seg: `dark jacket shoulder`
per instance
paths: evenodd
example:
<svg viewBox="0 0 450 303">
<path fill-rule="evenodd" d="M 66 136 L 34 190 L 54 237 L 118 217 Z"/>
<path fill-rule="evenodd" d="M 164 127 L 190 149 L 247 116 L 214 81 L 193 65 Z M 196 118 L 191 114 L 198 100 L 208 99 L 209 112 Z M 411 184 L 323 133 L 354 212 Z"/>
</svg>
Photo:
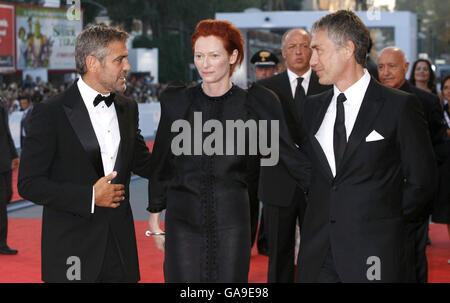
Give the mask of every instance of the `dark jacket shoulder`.
<svg viewBox="0 0 450 303">
<path fill-rule="evenodd" d="M 392 99 L 391 102 L 403 102 L 407 103 L 408 102 L 413 102 L 407 100 L 414 100 L 414 102 L 419 103 L 419 99 L 413 94 L 397 89 L 392 88 L 382 84 L 377 81 L 373 79 L 371 81 L 371 85 L 375 85 L 380 92 L 381 96 Z"/>
<path fill-rule="evenodd" d="M 440 104 L 439 99 L 439 97 L 434 94 L 428 92 L 422 89 L 410 85 L 411 92 L 415 94 L 416 96 L 420 98 L 428 101 L 432 103 L 435 103 Z"/>
<path fill-rule="evenodd" d="M 314 108 L 318 106 L 323 102 L 325 102 L 330 98 L 333 96 L 333 90 L 331 85 L 331 88 L 328 89 L 323 91 L 320 93 L 314 95 L 310 95 L 305 98 L 305 107 L 312 107 Z"/>
<path fill-rule="evenodd" d="M 186 85 L 177 82 L 175 83 L 171 83 L 161 92 L 160 99 L 160 103 L 162 104 L 166 104 L 166 102 L 169 106 L 175 103 L 181 102 L 184 98 L 181 98 L 186 95 L 187 95 L 189 90 Z"/>
<path fill-rule="evenodd" d="M 257 84 L 261 85 L 265 87 L 270 88 L 276 87 L 277 84 L 286 80 L 288 81 L 289 79 L 287 75 L 287 71 L 282 72 L 284 73 L 277 74 L 272 76 L 268 78 L 262 79 L 258 81 L 257 80 Z"/>
<path fill-rule="evenodd" d="M 273 98 L 278 99 L 276 94 L 270 89 L 269 89 L 261 83 L 259 81 L 257 82 L 252 84 L 252 85 L 248 90 L 249 95 L 257 97 L 270 98 L 268 99 Z"/>
</svg>

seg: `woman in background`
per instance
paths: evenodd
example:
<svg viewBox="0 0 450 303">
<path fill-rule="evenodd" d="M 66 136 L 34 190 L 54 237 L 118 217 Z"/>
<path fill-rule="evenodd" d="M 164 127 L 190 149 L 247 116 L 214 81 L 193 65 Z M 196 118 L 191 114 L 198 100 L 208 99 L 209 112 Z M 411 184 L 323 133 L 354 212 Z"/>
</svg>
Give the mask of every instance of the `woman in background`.
<svg viewBox="0 0 450 303">
<path fill-rule="evenodd" d="M 436 78 L 435 74 L 432 69 L 431 64 L 428 60 L 424 59 L 419 59 L 414 62 L 411 73 L 409 81 L 411 84 L 417 87 L 426 91 L 437 95 L 436 82 L 435 84 Z"/>
<path fill-rule="evenodd" d="M 450 139 L 450 111 L 449 107 L 450 99 L 450 74 L 449 74 L 442 79 L 441 84 L 441 92 L 442 90 L 441 100 L 443 109 L 444 121 L 447 126 L 447 134 Z"/>
<path fill-rule="evenodd" d="M 432 221 L 435 223 L 447 224 L 448 232 L 450 239 L 450 154 L 450 113 L 448 104 L 450 101 L 450 75 L 446 75 L 441 82 L 442 99 L 441 99 L 443 107 L 444 117 L 444 121 L 447 126 L 447 140 L 446 144 L 447 156 L 442 165 L 439 166 L 439 180 L 437 196 L 433 204 L 432 217 Z M 448 261 L 450 264 L 450 259 Z"/>
</svg>

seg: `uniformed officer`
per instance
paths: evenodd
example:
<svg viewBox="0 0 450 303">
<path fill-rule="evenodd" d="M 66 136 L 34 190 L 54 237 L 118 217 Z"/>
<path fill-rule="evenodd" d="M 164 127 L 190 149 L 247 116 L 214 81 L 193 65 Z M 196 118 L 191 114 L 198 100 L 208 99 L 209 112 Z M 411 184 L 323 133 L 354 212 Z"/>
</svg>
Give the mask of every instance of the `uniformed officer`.
<svg viewBox="0 0 450 303">
<path fill-rule="evenodd" d="M 255 75 L 258 80 L 264 79 L 270 77 L 274 75 L 276 71 L 276 66 L 279 61 L 276 55 L 275 55 L 269 51 L 265 50 L 260 50 L 251 57 L 251 62 L 255 67 Z"/>
</svg>

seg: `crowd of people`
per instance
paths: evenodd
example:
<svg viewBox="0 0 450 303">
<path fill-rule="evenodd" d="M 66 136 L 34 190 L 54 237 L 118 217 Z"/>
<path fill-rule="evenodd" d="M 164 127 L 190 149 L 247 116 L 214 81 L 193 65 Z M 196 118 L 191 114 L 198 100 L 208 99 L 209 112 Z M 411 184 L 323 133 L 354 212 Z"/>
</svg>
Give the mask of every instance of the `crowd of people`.
<svg viewBox="0 0 450 303">
<path fill-rule="evenodd" d="M 150 75 L 140 76 L 130 75 L 127 80 L 128 80 L 126 91 L 123 93 L 127 96 L 139 103 L 159 102 L 159 98 L 160 94 L 167 86 L 167 84 L 159 83 L 154 83 L 153 78 L 150 73 Z"/>
<path fill-rule="evenodd" d="M 37 77 L 35 82 L 31 80 L 31 76 L 27 76 L 22 82 L 23 83 L 12 82 L 8 84 L 4 82 L 1 84 L 0 97 L 3 101 L 7 108 L 9 113 L 16 111 L 21 110 L 20 103 L 20 98 L 25 96 L 30 99 L 33 103 L 38 103 L 46 99 L 56 95 L 64 91 L 66 87 L 63 85 L 57 87 L 51 83 L 45 82 L 40 81 L 40 77 Z"/>
<path fill-rule="evenodd" d="M 166 282 L 248 282 L 251 248 L 256 236 L 255 217 L 259 200 L 264 204 L 263 223 L 269 260 L 268 282 L 428 282 L 426 248 L 429 218 L 438 223 L 448 224 L 450 237 L 449 148 L 449 115 L 450 79 L 443 78 L 441 100 L 434 88 L 433 70 L 420 60 L 413 64 L 410 82 L 406 78 L 409 64 L 402 50 L 394 46 L 383 49 L 376 61 L 376 75 L 371 75 L 366 67 L 370 38 L 368 29 L 354 12 L 341 10 L 322 17 L 313 24 L 311 33 L 301 28 L 288 29 L 282 38 L 281 53 L 286 63 L 286 71 L 275 74 L 276 61 L 269 52 L 259 52 L 254 61 L 258 69 L 258 81 L 246 90 L 231 83 L 231 75 L 244 58 L 244 41 L 238 29 L 228 21 L 203 20 L 198 23 L 191 38 L 194 63 L 203 81 L 199 84 L 154 85 L 150 77 L 128 77 L 130 66 L 125 58 L 128 34 L 113 27 L 95 26 L 84 29 L 77 39 L 75 51 L 79 80 L 48 103 L 35 106 L 20 160 L 18 188 L 22 197 L 44 206 L 42 237 L 42 279 L 47 282 L 67 282 L 67 256 L 79 256 L 85 266 L 81 276 L 73 278 L 85 282 L 137 282 L 140 278 L 133 218 L 129 201 L 130 172 L 149 179 L 149 235 L 164 254 L 164 277 Z M 161 101 L 161 117 L 151 154 L 138 130 L 137 103 L 114 93 L 124 93 L 138 102 Z M 222 124 L 229 121 L 245 122 L 244 128 L 255 122 L 267 122 L 265 129 L 236 143 L 233 129 L 224 129 Z M 273 155 L 260 148 L 268 137 L 277 147 L 275 164 L 265 164 Z M 241 142 L 250 149 L 257 146 L 256 153 L 239 153 Z M 166 210 L 164 228 L 160 223 L 162 212 Z M 10 147 L 10 162 L 18 158 Z M 300 235 L 300 245 L 294 240 L 297 228 Z M 199 124 L 208 130 L 195 134 Z M 177 124 L 180 134 L 173 134 Z M 5 245 L 5 252 L 15 253 Z"/>
<path fill-rule="evenodd" d="M 9 113 L 22 110 L 20 103 L 20 99 L 25 98 L 29 99 L 32 103 L 32 104 L 40 102 L 64 92 L 73 82 L 73 81 L 58 85 L 51 82 L 43 82 L 39 76 L 34 81 L 30 75 L 27 75 L 24 80 L 20 82 L 2 83 L 0 91 L 0 97 L 3 101 Z M 123 95 L 131 98 L 139 103 L 143 103 L 158 102 L 160 94 L 168 84 L 158 83 L 154 83 L 151 75 L 130 75 L 127 80 L 127 88 Z"/>
</svg>

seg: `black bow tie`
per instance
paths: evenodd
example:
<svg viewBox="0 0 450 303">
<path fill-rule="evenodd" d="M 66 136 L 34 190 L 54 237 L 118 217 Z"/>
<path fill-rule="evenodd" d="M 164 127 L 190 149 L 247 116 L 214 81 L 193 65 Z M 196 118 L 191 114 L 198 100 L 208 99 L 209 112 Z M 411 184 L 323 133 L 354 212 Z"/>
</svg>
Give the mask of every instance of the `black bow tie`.
<svg viewBox="0 0 450 303">
<path fill-rule="evenodd" d="M 110 93 L 110 95 L 108 96 L 103 96 L 100 94 L 97 95 L 93 102 L 94 106 L 97 106 L 100 102 L 104 101 L 109 108 L 114 101 L 114 93 Z"/>
</svg>

